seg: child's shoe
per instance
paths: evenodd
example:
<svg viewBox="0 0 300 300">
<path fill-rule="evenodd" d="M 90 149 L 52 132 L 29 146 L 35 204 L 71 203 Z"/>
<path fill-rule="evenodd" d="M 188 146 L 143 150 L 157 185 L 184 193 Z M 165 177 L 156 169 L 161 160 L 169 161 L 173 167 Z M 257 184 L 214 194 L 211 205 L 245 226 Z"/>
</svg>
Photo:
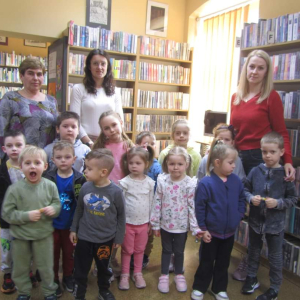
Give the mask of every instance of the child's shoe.
<svg viewBox="0 0 300 300">
<path fill-rule="evenodd" d="M 143 274 L 141 273 L 134 273 L 133 276 L 133 280 L 135 283 L 136 288 L 141 289 L 146 287 L 146 283 L 143 277 Z"/>
<path fill-rule="evenodd" d="M 114 296 L 110 290 L 106 289 L 101 289 L 103 290 L 99 290 L 98 299 L 101 300 L 116 300 Z"/>
<path fill-rule="evenodd" d="M 57 298 L 61 297 L 62 296 L 62 292 L 59 280 L 54 280 L 54 281 L 58 286 L 56 290 L 56 294 Z"/>
<path fill-rule="evenodd" d="M 14 292 L 16 290 L 15 285 L 12 279 L 11 278 L 11 274 L 9 273 L 5 274 L 4 275 L 4 280 L 1 288 L 1 292 L 5 294 L 9 294 Z"/>
<path fill-rule="evenodd" d="M 30 300 L 31 298 L 31 296 L 29 295 L 18 295 L 17 299 L 15 300 Z"/>
<path fill-rule="evenodd" d="M 241 260 L 237 268 L 232 275 L 233 279 L 240 281 L 245 281 L 247 276 L 248 262 L 248 255 L 243 255 Z"/>
<path fill-rule="evenodd" d="M 29 274 L 31 282 L 33 288 L 38 287 L 39 283 L 37 279 L 31 270 Z"/>
<path fill-rule="evenodd" d="M 187 287 L 186 280 L 184 276 L 180 274 L 181 275 L 176 275 L 174 278 L 174 279 L 176 286 L 177 291 L 181 292 L 185 292 L 187 291 Z"/>
<path fill-rule="evenodd" d="M 56 294 L 51 294 L 53 295 L 45 296 L 44 299 L 47 300 L 57 300 L 57 298 Z"/>
<path fill-rule="evenodd" d="M 63 285 L 64 289 L 71 293 L 72 293 L 74 288 L 74 284 L 73 277 L 71 276 L 67 276 L 69 277 L 63 277 Z"/>
<path fill-rule="evenodd" d="M 260 295 L 255 299 L 258 300 L 277 300 L 278 292 L 277 293 L 274 289 L 270 288 L 264 293 L 265 294 Z"/>
<path fill-rule="evenodd" d="M 162 275 L 159 277 L 158 290 L 162 293 L 168 293 L 169 291 L 169 276 L 167 275 Z"/>
<path fill-rule="evenodd" d="M 216 300 L 229 300 L 229 298 L 226 292 L 224 291 L 225 292 L 220 292 L 216 294 L 212 292 Z"/>
<path fill-rule="evenodd" d="M 193 290 L 191 294 L 191 299 L 194 300 L 203 300 L 204 294 L 201 292 L 197 290 Z"/>
<path fill-rule="evenodd" d="M 247 294 L 251 294 L 253 293 L 255 289 L 257 289 L 260 285 L 257 279 L 257 277 L 253 277 L 247 276 L 246 280 L 242 288 L 242 293 Z"/>
<path fill-rule="evenodd" d="M 129 274 L 121 274 L 119 284 L 119 286 L 118 286 L 120 290 L 128 290 L 130 288 L 129 281 Z"/>
</svg>

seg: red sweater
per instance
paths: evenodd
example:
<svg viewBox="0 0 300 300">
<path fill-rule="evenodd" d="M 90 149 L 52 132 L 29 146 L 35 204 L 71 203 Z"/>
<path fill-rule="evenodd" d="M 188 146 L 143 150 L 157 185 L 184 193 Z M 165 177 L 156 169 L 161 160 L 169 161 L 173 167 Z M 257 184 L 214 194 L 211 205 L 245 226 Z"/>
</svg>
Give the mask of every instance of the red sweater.
<svg viewBox="0 0 300 300">
<path fill-rule="evenodd" d="M 274 89 L 270 94 L 269 98 L 258 104 L 256 103 L 259 97 L 259 94 L 246 102 L 241 101 L 239 105 L 234 105 L 233 102 L 235 99 L 235 93 L 232 97 L 231 102 L 231 117 L 230 124 L 233 125 L 236 132 L 235 143 L 238 150 L 247 150 L 260 148 L 260 140 L 265 134 L 271 131 L 275 131 L 282 135 L 284 139 L 285 154 L 283 156 L 284 163 L 292 163 L 292 159 L 290 146 L 289 137 L 285 124 L 283 112 L 283 106 L 280 97 Z"/>
</svg>

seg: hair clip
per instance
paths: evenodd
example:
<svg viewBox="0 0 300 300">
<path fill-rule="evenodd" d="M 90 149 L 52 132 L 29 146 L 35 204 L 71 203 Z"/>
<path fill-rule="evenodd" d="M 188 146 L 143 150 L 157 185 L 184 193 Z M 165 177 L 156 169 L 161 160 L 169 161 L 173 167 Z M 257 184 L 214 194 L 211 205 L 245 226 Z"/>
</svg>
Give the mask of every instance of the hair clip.
<svg viewBox="0 0 300 300">
<path fill-rule="evenodd" d="M 235 136 L 235 133 L 233 125 L 228 125 L 230 126 L 221 126 L 216 130 L 228 130 L 232 133 L 232 137 L 234 140 Z"/>
</svg>

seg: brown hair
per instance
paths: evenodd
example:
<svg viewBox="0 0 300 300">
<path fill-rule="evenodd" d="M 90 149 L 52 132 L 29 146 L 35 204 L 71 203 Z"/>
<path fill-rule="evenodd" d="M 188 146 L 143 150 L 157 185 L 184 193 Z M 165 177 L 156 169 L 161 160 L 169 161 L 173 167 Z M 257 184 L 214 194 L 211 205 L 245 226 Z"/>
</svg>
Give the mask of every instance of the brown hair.
<svg viewBox="0 0 300 300">
<path fill-rule="evenodd" d="M 55 151 L 59 151 L 67 148 L 71 150 L 73 155 L 74 156 L 75 156 L 75 152 L 73 144 L 68 141 L 64 140 L 59 140 L 61 141 L 56 142 L 53 147 L 52 154 L 54 157 L 54 153 Z"/>
<path fill-rule="evenodd" d="M 75 119 L 78 123 L 78 129 L 80 126 L 80 119 L 79 115 L 75 112 L 71 111 L 65 111 L 61 113 L 60 114 L 57 118 L 56 125 L 56 126 L 58 129 L 62 122 L 63 121 L 67 119 Z"/>
<path fill-rule="evenodd" d="M 21 131 L 15 130 L 7 130 L 9 131 L 5 131 L 3 139 L 3 145 L 5 145 L 5 141 L 7 137 L 13 137 L 13 138 L 15 137 L 22 136 L 24 140 L 24 144 L 26 144 L 26 139 L 24 135 Z"/>
<path fill-rule="evenodd" d="M 97 149 L 93 150 L 87 154 L 85 160 L 90 160 L 95 159 L 99 161 L 100 168 L 106 168 L 108 171 L 108 176 L 114 167 L 114 158 L 112 153 L 109 149 L 103 148 L 100 149 Z"/>
<path fill-rule="evenodd" d="M 37 69 L 41 69 L 43 74 L 44 75 L 46 71 L 45 68 L 45 67 L 41 61 L 37 58 L 31 57 L 29 57 L 22 61 L 19 67 L 19 73 L 24 76 L 25 72 L 29 69 L 33 69 L 35 70 Z"/>
<path fill-rule="evenodd" d="M 156 137 L 155 136 L 152 132 L 148 131 L 143 131 L 139 133 L 136 137 L 136 144 L 140 145 L 144 137 L 150 137 L 155 141 L 156 141 Z"/>
<path fill-rule="evenodd" d="M 213 128 L 213 134 L 214 138 L 218 138 L 216 137 L 222 132 L 228 131 L 232 134 L 231 135 L 233 141 L 235 136 L 234 131 L 234 129 L 232 125 L 228 125 L 225 123 L 219 123 L 218 125 Z"/>
<path fill-rule="evenodd" d="M 276 144 L 277 144 L 280 150 L 284 149 L 284 140 L 282 136 L 278 133 L 274 131 L 268 133 L 263 136 L 260 142 L 261 146 L 266 143 L 267 144 L 271 143 Z"/>
</svg>

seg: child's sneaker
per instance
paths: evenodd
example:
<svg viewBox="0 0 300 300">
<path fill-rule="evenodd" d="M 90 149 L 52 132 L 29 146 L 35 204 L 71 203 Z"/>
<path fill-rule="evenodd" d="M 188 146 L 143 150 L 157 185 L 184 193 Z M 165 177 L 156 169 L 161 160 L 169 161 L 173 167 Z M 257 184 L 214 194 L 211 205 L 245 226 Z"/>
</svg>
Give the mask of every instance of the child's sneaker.
<svg viewBox="0 0 300 300">
<path fill-rule="evenodd" d="M 65 289 L 69 292 L 71 293 L 72 291 L 73 293 L 74 285 L 73 277 L 71 276 L 67 276 L 69 277 L 63 277 L 63 285 L 64 289 Z"/>
<path fill-rule="evenodd" d="M 174 278 L 174 279 L 176 286 L 177 291 L 181 292 L 185 292 L 187 291 L 187 287 L 186 280 L 184 276 L 180 274 L 181 275 L 176 275 Z"/>
<path fill-rule="evenodd" d="M 29 274 L 31 282 L 33 288 L 38 287 L 39 283 L 37 279 L 31 270 Z"/>
<path fill-rule="evenodd" d="M 226 292 L 224 291 L 222 292 L 220 292 L 216 294 L 212 292 L 216 300 L 229 300 L 229 298 Z"/>
<path fill-rule="evenodd" d="M 257 279 L 257 277 L 253 277 L 247 276 L 246 280 L 242 288 L 242 293 L 247 294 L 251 294 L 253 293 L 255 289 L 257 289 L 260 285 Z"/>
<path fill-rule="evenodd" d="M 194 300 L 203 300 L 204 295 L 203 294 L 203 293 L 197 290 L 193 290 L 191 294 L 191 299 Z"/>
<path fill-rule="evenodd" d="M 162 293 L 168 293 L 169 291 L 169 276 L 167 275 L 162 275 L 159 277 L 158 290 Z"/>
<path fill-rule="evenodd" d="M 134 273 L 133 277 L 133 281 L 135 282 L 136 289 L 137 288 L 141 289 L 146 287 L 146 283 L 143 277 L 143 274 L 141 273 Z"/>
<path fill-rule="evenodd" d="M 5 294 L 9 294 L 14 292 L 16 290 L 15 285 L 12 279 L 11 278 L 11 274 L 9 273 L 5 274 L 4 275 L 4 279 L 3 284 L 1 288 L 1 292 Z"/>
<path fill-rule="evenodd" d="M 240 281 L 245 281 L 247 276 L 248 262 L 248 255 L 243 255 L 241 260 L 237 268 L 232 275 L 233 279 Z"/>
<path fill-rule="evenodd" d="M 57 298 L 56 294 L 51 294 L 53 295 L 45 296 L 44 299 L 47 300 L 57 300 Z"/>
<path fill-rule="evenodd" d="M 114 296 L 111 292 L 110 290 L 106 289 L 101 289 L 103 290 L 99 290 L 98 299 L 101 300 L 116 300 Z"/>
<path fill-rule="evenodd" d="M 129 274 L 121 274 L 119 284 L 119 286 L 118 286 L 120 290 L 128 290 L 130 288 L 129 281 Z"/>
<path fill-rule="evenodd" d="M 62 292 L 59 280 L 54 280 L 54 281 L 58 286 L 56 290 L 56 294 L 57 298 L 61 297 L 62 296 Z"/>
<path fill-rule="evenodd" d="M 17 299 L 15 300 L 30 300 L 31 298 L 31 296 L 29 295 L 18 295 Z"/>
<path fill-rule="evenodd" d="M 258 300 L 277 300 L 278 292 L 277 293 L 274 289 L 270 288 L 264 293 L 265 294 L 260 295 L 255 299 Z"/>
</svg>

